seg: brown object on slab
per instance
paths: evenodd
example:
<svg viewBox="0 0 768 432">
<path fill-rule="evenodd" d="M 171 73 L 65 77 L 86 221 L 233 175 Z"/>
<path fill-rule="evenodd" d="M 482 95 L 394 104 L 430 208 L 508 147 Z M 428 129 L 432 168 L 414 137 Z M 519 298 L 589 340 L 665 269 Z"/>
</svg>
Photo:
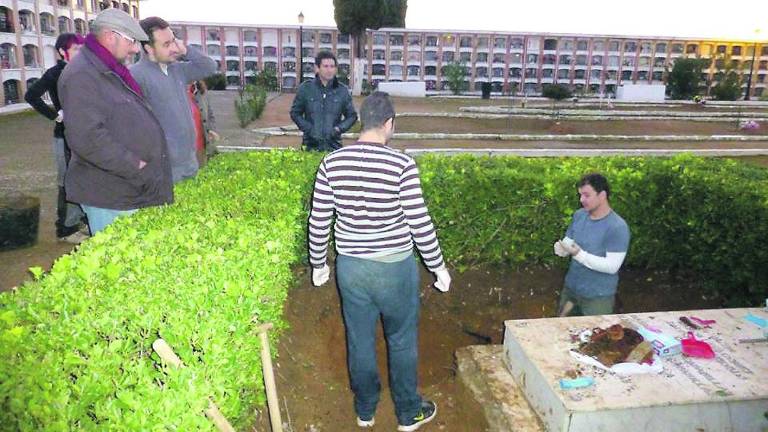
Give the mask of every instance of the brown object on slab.
<svg viewBox="0 0 768 432">
<path fill-rule="evenodd" d="M 595 328 L 589 341 L 581 344 L 576 351 L 589 356 L 595 358 L 607 367 L 613 366 L 614 364 L 632 361 L 639 363 L 650 361 L 653 353 L 649 346 L 646 342 L 647 347 L 638 348 L 641 344 L 645 342 L 642 336 L 636 331 L 618 324 L 614 324 L 607 329 Z M 629 360 L 631 354 L 633 359 L 639 358 L 641 361 Z"/>
</svg>

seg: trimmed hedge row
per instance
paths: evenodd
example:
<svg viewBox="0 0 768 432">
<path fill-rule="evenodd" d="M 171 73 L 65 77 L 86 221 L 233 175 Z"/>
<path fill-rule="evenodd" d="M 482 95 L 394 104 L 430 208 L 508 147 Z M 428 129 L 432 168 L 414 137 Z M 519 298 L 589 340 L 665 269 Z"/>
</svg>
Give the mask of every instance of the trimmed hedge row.
<svg viewBox="0 0 768 432">
<path fill-rule="evenodd" d="M 202 415 L 210 395 L 225 416 L 242 430 L 253 420 L 251 407 L 264 403 L 259 341 L 253 330 L 254 322 L 272 322 L 283 329 L 282 309 L 292 278 L 292 266 L 299 260 L 306 213 L 303 204 L 319 159 L 288 152 L 265 155 L 254 154 L 215 158 L 197 179 L 178 185 L 176 205 L 150 209 L 119 221 L 81 246 L 77 252 L 59 258 L 48 275 L 13 292 L 0 294 L 0 430 L 26 431 L 111 430 L 213 430 L 212 423 Z M 164 368 L 150 346 L 158 336 L 166 340 L 188 367 L 182 369 Z"/>
<path fill-rule="evenodd" d="M 250 408 L 264 403 L 258 341 L 252 323 L 270 321 L 283 328 L 282 307 L 292 279 L 291 267 L 306 261 L 306 221 L 314 175 L 321 155 L 287 151 L 219 156 L 195 180 L 179 185 L 176 205 L 146 210 L 120 221 L 86 243 L 76 252 L 59 259 L 49 274 L 13 293 L 0 294 L 0 429 L 28 431 L 49 430 L 212 430 L 212 424 L 201 414 L 210 395 L 228 418 L 240 427 L 248 425 Z M 612 206 L 628 221 L 633 235 L 628 265 L 685 271 L 701 280 L 709 290 L 742 304 L 766 296 L 768 251 L 760 246 L 768 236 L 768 172 L 732 161 L 681 156 L 673 158 L 578 158 L 450 157 L 428 156 L 419 160 L 425 194 L 449 265 L 460 270 L 479 264 L 514 265 L 533 263 L 565 265 L 552 255 L 552 243 L 563 234 L 578 203 L 574 182 L 585 172 L 601 171 L 612 181 Z M 162 367 L 150 344 L 159 336 L 167 340 L 188 367 L 177 370 Z"/>
<path fill-rule="evenodd" d="M 419 159 L 426 199 L 439 230 L 439 237 L 449 263 L 462 268 L 477 264 L 504 264 L 543 263 L 563 266 L 565 262 L 552 254 L 552 243 L 563 235 L 574 211 L 579 207 L 575 184 L 584 173 L 595 171 L 604 173 L 611 183 L 611 205 L 629 224 L 632 236 L 627 265 L 673 271 L 697 279 L 708 293 L 728 299 L 731 305 L 755 304 L 768 295 L 768 249 L 762 246 L 768 235 L 768 171 L 732 160 L 705 158 L 683 155 L 671 158 L 610 157 L 606 158 L 533 158 L 461 156 L 448 158 L 432 156 Z"/>
</svg>

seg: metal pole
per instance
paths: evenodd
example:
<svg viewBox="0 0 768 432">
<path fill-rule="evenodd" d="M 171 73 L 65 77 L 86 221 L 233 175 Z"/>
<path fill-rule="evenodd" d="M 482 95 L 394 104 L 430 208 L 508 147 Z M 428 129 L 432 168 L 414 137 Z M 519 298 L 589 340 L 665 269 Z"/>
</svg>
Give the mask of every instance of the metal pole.
<svg viewBox="0 0 768 432">
<path fill-rule="evenodd" d="M 298 60 L 297 65 L 298 69 L 297 78 L 298 76 L 297 88 L 303 81 L 303 46 L 302 48 L 303 42 L 303 27 L 301 24 L 299 28 L 298 45 L 298 52 L 297 56 Z"/>
<path fill-rule="evenodd" d="M 752 59 L 750 66 L 750 68 L 744 99 L 746 101 L 750 100 L 750 91 L 755 63 L 756 53 L 758 48 L 758 44 L 759 43 L 755 42 L 754 47 Z"/>
</svg>

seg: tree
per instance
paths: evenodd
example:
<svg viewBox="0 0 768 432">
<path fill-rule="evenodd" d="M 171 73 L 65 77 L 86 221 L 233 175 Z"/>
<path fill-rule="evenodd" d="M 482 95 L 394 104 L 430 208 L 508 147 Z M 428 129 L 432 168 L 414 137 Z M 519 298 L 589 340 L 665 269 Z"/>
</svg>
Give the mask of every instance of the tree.
<svg viewBox="0 0 768 432">
<path fill-rule="evenodd" d="M 276 72 L 270 68 L 266 68 L 261 71 L 257 71 L 256 70 L 254 84 L 267 91 L 279 91 L 279 85 L 278 78 Z"/>
<path fill-rule="evenodd" d="M 458 95 L 463 90 L 467 90 L 467 84 L 464 79 L 468 72 L 468 68 L 462 63 L 454 62 L 447 65 L 443 68 L 442 74 L 446 79 L 449 88 L 453 94 Z"/>
<path fill-rule="evenodd" d="M 560 101 L 571 97 L 572 93 L 570 89 L 565 85 L 561 84 L 544 84 L 542 91 L 542 96 L 546 97 L 555 101 Z"/>
<path fill-rule="evenodd" d="M 211 90 L 226 90 L 226 76 L 222 73 L 217 73 L 205 78 L 204 80 L 208 89 Z"/>
<path fill-rule="evenodd" d="M 407 7 L 407 0 L 384 0 L 385 10 L 379 27 L 386 27 L 405 28 L 405 19 Z"/>
<path fill-rule="evenodd" d="M 715 75 L 715 79 L 717 83 L 711 90 L 711 95 L 717 100 L 736 101 L 742 94 L 742 87 L 741 89 L 742 80 L 741 76 L 738 72 L 738 68 L 728 56 L 722 58 L 724 65 L 724 69 L 719 71 Z"/>
<path fill-rule="evenodd" d="M 690 58 L 679 58 L 675 60 L 674 65 L 671 71 L 668 75 L 667 88 L 667 93 L 674 99 L 690 99 L 698 94 L 698 89 L 702 71 L 704 68 L 709 66 L 710 59 Z"/>
<path fill-rule="evenodd" d="M 404 27 L 407 4 L 407 0 L 334 0 L 334 17 L 339 31 L 353 36 L 357 42 L 355 52 L 356 59 L 362 57 L 362 48 L 365 42 L 365 29 L 377 29 L 383 26 L 394 27 Z"/>
<path fill-rule="evenodd" d="M 379 28 L 382 18 L 385 13 L 385 5 L 383 0 L 334 0 L 334 16 L 339 32 L 346 33 L 352 35 L 356 41 L 355 57 L 358 58 L 362 57 L 362 50 L 365 40 L 365 31 L 369 28 Z"/>
<path fill-rule="evenodd" d="M 572 93 L 569 87 L 563 84 L 545 84 L 542 89 L 542 96 L 546 97 L 552 100 L 552 104 L 553 116 L 557 118 L 556 106 L 557 102 L 571 97 Z"/>
</svg>

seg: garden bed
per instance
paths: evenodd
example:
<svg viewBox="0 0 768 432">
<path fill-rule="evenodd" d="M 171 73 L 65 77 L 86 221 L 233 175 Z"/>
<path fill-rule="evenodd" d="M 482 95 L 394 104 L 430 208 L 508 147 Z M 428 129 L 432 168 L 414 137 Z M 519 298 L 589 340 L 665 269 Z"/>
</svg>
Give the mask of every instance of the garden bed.
<svg viewBox="0 0 768 432">
<path fill-rule="evenodd" d="M 145 210 L 119 221 L 86 243 L 76 253 L 60 258 L 47 277 L 0 296 L 0 424 L 19 430 L 102 429 L 144 429 L 161 426 L 183 430 L 207 430 L 212 425 L 200 414 L 210 396 L 232 422 L 241 427 L 254 421 L 251 408 L 264 402 L 254 323 L 271 322 L 284 329 L 283 306 L 297 266 L 304 268 L 307 206 L 319 155 L 286 151 L 222 156 L 196 178 L 179 186 L 175 205 Z M 566 262 L 552 256 L 551 243 L 562 235 L 577 204 L 574 182 L 584 171 L 603 171 L 613 183 L 613 207 L 627 220 L 634 235 L 627 265 L 638 269 L 669 269 L 689 281 L 667 285 L 665 293 L 681 292 L 690 309 L 694 291 L 706 300 L 725 298 L 730 304 L 764 299 L 768 256 L 764 248 L 768 177 L 765 170 L 726 160 L 709 160 L 685 156 L 668 159 L 632 158 L 540 159 L 428 156 L 419 160 L 424 189 L 446 259 L 455 272 L 546 268 L 546 286 L 510 273 L 499 284 L 457 280 L 454 290 L 444 297 L 425 286 L 424 303 L 445 306 L 425 321 L 421 331 L 437 340 L 440 359 L 450 358 L 454 348 L 438 336 L 449 325 L 467 336 L 455 341 L 464 345 L 494 338 L 491 329 L 515 313 L 518 304 L 525 315 L 551 314 Z M 164 369 L 148 347 L 159 336 L 168 341 L 188 367 L 177 370 Z M 323 344 L 336 352 L 334 373 L 342 370 L 343 337 L 337 345 Z M 290 382 L 310 380 L 321 368 L 310 367 Z M 323 306 L 322 316 L 340 316 L 330 301 Z M 482 311 L 477 321 L 464 317 L 464 307 Z M 656 276 L 641 270 L 641 279 L 651 282 Z M 426 383 L 435 372 L 428 369 L 422 373 Z M 545 302 L 529 301 L 540 291 Z M 426 367 L 446 368 L 437 359 Z M 652 290 L 640 288 L 643 297 Z M 664 305 L 654 300 L 654 310 Z"/>
<path fill-rule="evenodd" d="M 487 426 L 482 408 L 458 379 L 454 354 L 457 349 L 469 345 L 502 344 L 504 320 L 550 317 L 555 314 L 556 302 L 564 275 L 563 270 L 538 266 L 515 270 L 505 266 L 486 266 L 461 273 L 453 272 L 454 280 L 450 292 L 443 294 L 430 287 L 434 276 L 422 270 L 422 297 L 419 363 L 420 388 L 425 396 L 434 398 L 440 407 L 434 429 L 455 432 L 483 432 Z M 330 284 L 321 288 L 311 286 L 306 267 L 298 267 L 297 272 L 298 286 L 290 293 L 285 311 L 285 319 L 290 325 L 278 344 L 277 377 L 278 392 L 283 403 L 283 419 L 290 415 L 292 429 L 288 432 L 353 430 L 352 397 L 346 371 L 345 337 L 338 296 L 333 277 Z M 684 280 L 676 280 L 668 274 L 635 269 L 622 271 L 616 312 L 626 313 L 685 309 L 689 307 L 711 308 L 720 306 L 722 300 L 701 295 L 701 287 Z M 383 386 L 381 402 L 376 414 L 377 427 L 383 430 L 395 430 L 396 424 L 386 378 L 384 342 L 379 331 L 377 349 Z M 263 409 L 255 429 L 268 431 L 266 413 Z"/>
</svg>

